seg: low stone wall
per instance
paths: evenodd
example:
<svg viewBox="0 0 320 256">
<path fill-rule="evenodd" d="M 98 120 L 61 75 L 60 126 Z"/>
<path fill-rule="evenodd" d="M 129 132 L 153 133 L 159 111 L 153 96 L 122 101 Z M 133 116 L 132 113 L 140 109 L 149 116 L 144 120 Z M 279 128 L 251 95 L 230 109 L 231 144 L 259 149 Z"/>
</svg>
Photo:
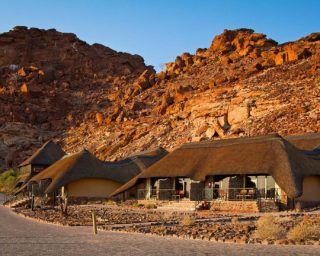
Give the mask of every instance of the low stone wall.
<svg viewBox="0 0 320 256">
<path fill-rule="evenodd" d="M 295 203 L 295 208 L 302 208 L 300 209 L 315 207 L 319 207 L 320 205 L 320 201 L 311 201 L 297 200 Z"/>
<path fill-rule="evenodd" d="M 213 201 L 209 203 L 211 204 L 211 205 L 210 209 L 214 211 L 231 212 L 247 212 L 254 213 L 259 212 L 259 209 L 256 201 Z"/>
<path fill-rule="evenodd" d="M 275 212 L 279 211 L 279 204 L 276 202 L 272 200 L 262 200 L 258 203 L 260 212 Z"/>
</svg>

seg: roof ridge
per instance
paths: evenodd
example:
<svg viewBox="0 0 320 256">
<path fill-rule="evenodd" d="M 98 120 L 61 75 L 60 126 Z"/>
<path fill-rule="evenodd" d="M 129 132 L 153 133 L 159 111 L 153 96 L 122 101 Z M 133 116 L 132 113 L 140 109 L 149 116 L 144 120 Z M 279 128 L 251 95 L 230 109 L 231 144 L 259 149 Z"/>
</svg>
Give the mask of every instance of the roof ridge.
<svg viewBox="0 0 320 256">
<path fill-rule="evenodd" d="M 216 147 L 220 147 L 233 145 L 246 143 L 246 144 L 250 143 L 254 143 L 267 141 L 276 140 L 282 140 L 287 141 L 281 136 L 277 134 L 278 135 L 270 135 L 260 136 L 248 137 L 234 138 L 228 139 L 214 140 L 199 142 L 193 142 L 184 144 L 180 147 L 177 149 L 199 148 Z"/>
<path fill-rule="evenodd" d="M 108 161 L 102 161 L 102 165 L 103 164 L 106 166 L 110 165 L 115 166 L 120 166 L 118 167 L 122 166 L 131 165 L 129 164 L 134 163 L 133 159 L 129 158 L 124 159 L 119 161 L 114 162 Z M 123 162 L 126 161 L 128 162 Z M 122 162 L 124 163 L 121 163 Z"/>
<path fill-rule="evenodd" d="M 290 135 L 284 136 L 285 139 L 296 139 L 307 138 L 320 137 L 320 133 L 304 133 L 306 134 Z"/>
</svg>

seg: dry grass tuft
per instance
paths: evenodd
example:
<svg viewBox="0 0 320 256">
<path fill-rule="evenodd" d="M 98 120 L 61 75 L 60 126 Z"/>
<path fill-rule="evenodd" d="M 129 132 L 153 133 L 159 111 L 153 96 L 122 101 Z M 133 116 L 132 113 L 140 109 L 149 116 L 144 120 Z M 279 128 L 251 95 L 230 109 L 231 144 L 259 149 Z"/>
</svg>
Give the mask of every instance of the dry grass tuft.
<svg viewBox="0 0 320 256">
<path fill-rule="evenodd" d="M 117 204 L 114 200 L 106 199 L 103 203 L 106 205 L 116 205 Z"/>
<path fill-rule="evenodd" d="M 136 202 L 135 202 L 131 205 L 134 207 L 143 208 L 144 206 L 144 204 Z"/>
<path fill-rule="evenodd" d="M 156 209 L 157 208 L 156 204 L 152 203 L 150 203 L 145 206 L 147 209 Z"/>
<path fill-rule="evenodd" d="M 165 232 L 166 228 L 165 226 L 151 226 L 151 231 L 155 232 L 156 233 L 161 234 Z"/>
<path fill-rule="evenodd" d="M 171 212 L 162 212 L 160 216 L 161 222 L 164 222 L 169 221 L 174 219 L 174 214 Z"/>
<path fill-rule="evenodd" d="M 234 225 L 239 224 L 239 220 L 238 217 L 232 217 L 231 219 L 231 223 Z"/>
<path fill-rule="evenodd" d="M 309 215 L 304 215 L 304 216 L 301 222 L 290 230 L 288 233 L 287 238 L 295 241 L 308 240 L 319 240 L 320 238 L 320 219 L 319 217 L 315 218 L 311 218 L 311 216 Z"/>
<path fill-rule="evenodd" d="M 244 222 L 242 222 L 241 225 L 242 228 L 245 232 L 247 234 L 250 232 L 251 228 L 252 225 L 253 227 L 253 223 L 252 223 L 248 221 Z"/>
<path fill-rule="evenodd" d="M 275 217 L 271 215 L 265 215 L 261 217 L 260 217 L 258 221 L 257 222 L 257 227 L 254 235 L 255 237 L 263 240 L 264 239 L 282 239 L 284 238 L 286 233 L 284 228 L 279 224 L 276 221 Z"/>
<path fill-rule="evenodd" d="M 184 226 L 189 226 L 193 224 L 194 224 L 195 221 L 193 217 L 188 215 L 186 216 L 185 216 L 181 219 L 180 223 Z"/>
</svg>

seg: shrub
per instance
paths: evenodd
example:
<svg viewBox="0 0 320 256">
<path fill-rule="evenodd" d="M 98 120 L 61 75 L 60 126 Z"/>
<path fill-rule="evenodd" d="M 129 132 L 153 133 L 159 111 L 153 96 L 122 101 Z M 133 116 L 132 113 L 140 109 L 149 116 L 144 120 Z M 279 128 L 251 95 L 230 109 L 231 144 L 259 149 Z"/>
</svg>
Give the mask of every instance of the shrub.
<svg viewBox="0 0 320 256">
<path fill-rule="evenodd" d="M 291 229 L 288 233 L 287 238 L 291 240 L 297 241 L 306 240 L 318 240 L 320 236 L 320 226 L 311 226 L 302 224 L 298 224 L 298 225 Z"/>
<path fill-rule="evenodd" d="M 243 229 L 246 234 L 248 234 L 251 230 L 253 228 L 250 228 L 254 225 L 252 223 L 247 221 L 248 222 L 243 222 L 240 224 L 242 229 Z"/>
<path fill-rule="evenodd" d="M 319 240 L 320 238 L 320 217 L 312 219 L 309 215 L 304 215 L 304 216 L 301 222 L 290 230 L 287 235 L 287 238 L 295 241 L 308 240 Z"/>
<path fill-rule="evenodd" d="M 148 209 L 155 209 L 158 207 L 153 203 L 149 203 L 151 204 L 147 204 L 145 207 Z"/>
<path fill-rule="evenodd" d="M 16 182 L 17 176 L 16 172 L 13 170 L 9 170 L 5 172 L 3 172 L 0 176 L 0 192 L 8 193 L 12 193 L 14 191 Z"/>
<path fill-rule="evenodd" d="M 174 219 L 174 214 L 171 212 L 163 212 L 160 216 L 161 223 L 162 222 L 164 222 L 169 221 Z"/>
<path fill-rule="evenodd" d="M 106 199 L 104 202 L 104 204 L 109 205 L 116 205 L 117 204 L 114 200 Z"/>
<path fill-rule="evenodd" d="M 156 233 L 161 234 L 165 232 L 166 228 L 165 226 L 151 226 L 151 231 Z"/>
<path fill-rule="evenodd" d="M 144 207 L 144 204 L 139 203 L 135 202 L 131 205 L 134 207 L 138 207 L 140 208 Z"/>
<path fill-rule="evenodd" d="M 239 223 L 239 221 L 238 217 L 232 217 L 231 219 L 231 223 L 234 224 L 234 225 Z"/>
<path fill-rule="evenodd" d="M 193 224 L 194 224 L 194 218 L 188 215 L 186 216 L 185 216 L 181 219 L 180 223 L 184 226 L 189 226 Z"/>
<path fill-rule="evenodd" d="M 302 212 L 302 206 L 300 201 L 297 201 L 295 205 L 295 211 L 298 212 Z"/>
<path fill-rule="evenodd" d="M 255 233 L 255 237 L 261 239 L 283 239 L 285 236 L 285 230 L 280 224 L 276 223 L 275 217 L 271 215 L 265 215 L 261 217 L 260 217 L 258 221 L 257 222 L 257 227 Z"/>
</svg>

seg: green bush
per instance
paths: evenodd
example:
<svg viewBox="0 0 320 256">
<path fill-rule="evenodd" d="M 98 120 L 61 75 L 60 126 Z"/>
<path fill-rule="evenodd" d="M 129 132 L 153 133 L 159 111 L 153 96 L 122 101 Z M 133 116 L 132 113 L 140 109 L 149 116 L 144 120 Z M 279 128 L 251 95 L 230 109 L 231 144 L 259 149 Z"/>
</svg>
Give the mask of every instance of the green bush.
<svg viewBox="0 0 320 256">
<path fill-rule="evenodd" d="M 17 173 L 13 170 L 9 170 L 5 172 L 3 172 L 0 176 L 0 192 L 7 193 L 11 193 L 14 191 L 17 177 Z"/>
</svg>

